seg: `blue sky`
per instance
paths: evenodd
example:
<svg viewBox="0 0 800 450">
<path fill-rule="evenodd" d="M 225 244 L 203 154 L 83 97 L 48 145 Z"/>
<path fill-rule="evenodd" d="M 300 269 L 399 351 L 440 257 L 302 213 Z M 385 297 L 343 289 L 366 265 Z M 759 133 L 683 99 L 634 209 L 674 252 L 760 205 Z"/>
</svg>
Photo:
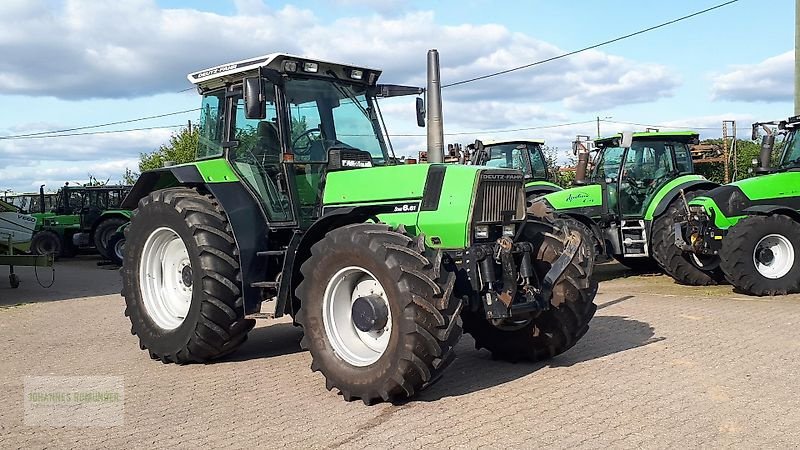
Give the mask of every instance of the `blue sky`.
<svg viewBox="0 0 800 450">
<path fill-rule="evenodd" d="M 138 152 L 150 151 L 166 141 L 173 129 L 142 130 L 128 133 L 41 139 L 2 140 L 3 136 L 97 124 L 190 109 L 200 104 L 194 92 L 176 92 L 190 86 L 184 77 L 189 71 L 275 51 L 288 51 L 326 59 L 385 68 L 383 82 L 424 84 L 425 49 L 440 49 L 444 83 L 523 64 L 625 34 L 714 5 L 722 0 L 639 1 L 601 0 L 503 2 L 478 0 L 428 2 L 345 0 L 286 2 L 251 0 L 158 1 L 4 0 L 0 6 L 0 18 L 6 26 L 0 32 L 0 135 L 0 189 L 33 190 L 42 182 L 54 187 L 66 181 L 84 182 L 88 173 L 118 181 L 125 167 L 135 168 Z M 610 116 L 602 125 L 603 134 L 640 127 L 610 121 L 655 124 L 676 128 L 698 128 L 706 138 L 720 135 L 721 119 L 737 119 L 744 138 L 752 120 L 769 120 L 791 115 L 794 2 L 787 0 L 758 1 L 742 0 L 732 5 L 677 24 L 563 60 L 444 91 L 446 133 L 486 133 L 448 136 L 447 142 L 470 142 L 476 138 L 543 137 L 552 145 L 567 150 L 574 134 L 595 134 L 594 124 L 503 134 L 496 130 L 552 125 Z M 383 106 L 391 134 L 421 133 L 414 123 L 412 99 L 399 99 Z M 179 125 L 196 117 L 191 113 L 98 130 Z M 413 154 L 424 146 L 424 137 L 399 137 L 392 140 L 399 153 Z"/>
</svg>

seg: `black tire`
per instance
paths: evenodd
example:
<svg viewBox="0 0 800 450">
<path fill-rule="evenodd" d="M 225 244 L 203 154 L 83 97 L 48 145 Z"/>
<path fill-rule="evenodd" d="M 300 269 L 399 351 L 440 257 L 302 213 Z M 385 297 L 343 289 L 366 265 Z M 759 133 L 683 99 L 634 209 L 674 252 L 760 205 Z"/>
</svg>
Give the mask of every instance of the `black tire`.
<svg viewBox="0 0 800 450">
<path fill-rule="evenodd" d="M 124 248 L 126 240 L 125 234 L 121 232 L 116 232 L 108 241 L 108 259 L 115 264 L 120 266 L 123 264 L 124 254 Z"/>
<path fill-rule="evenodd" d="M 64 250 L 63 243 L 61 237 L 55 232 L 48 230 L 43 230 L 34 234 L 31 241 L 30 250 L 34 255 L 54 255 L 54 257 L 61 257 Z"/>
<path fill-rule="evenodd" d="M 584 223 L 574 217 L 563 215 L 557 215 L 553 222 L 556 228 L 563 228 L 565 227 L 570 230 L 574 230 L 578 232 L 582 235 L 582 244 L 585 254 L 591 256 L 591 264 L 587 264 L 589 277 L 593 274 L 594 265 L 596 260 L 603 255 L 603 246 L 599 238 L 592 229 Z"/>
<path fill-rule="evenodd" d="M 588 331 L 588 324 L 597 308 L 593 301 L 597 292 L 598 284 L 590 275 L 593 258 L 580 250 L 554 287 L 551 307 L 537 316 L 515 327 L 507 322 L 498 326 L 486 319 L 482 308 L 477 311 L 465 310 L 462 314 L 465 331 L 474 337 L 476 349 L 486 348 L 494 358 L 513 362 L 524 361 L 539 361 L 551 358 L 568 350 Z M 565 229 L 538 222 L 534 227 L 530 222 L 526 228 L 526 239 L 533 243 L 536 250 L 535 273 L 541 280 L 553 263 L 564 252 L 567 235 Z"/>
<path fill-rule="evenodd" d="M 712 261 L 706 264 L 707 269 L 699 268 L 699 263 L 694 261 L 692 253 L 683 251 L 675 245 L 675 234 L 674 229 L 675 217 L 685 209 L 682 198 L 678 198 L 671 203 L 664 214 L 657 218 L 653 223 L 651 241 L 652 256 L 663 271 L 681 284 L 696 286 L 716 285 L 725 280 L 717 262 Z M 694 191 L 686 194 L 687 202 L 705 191 Z"/>
<path fill-rule="evenodd" d="M 305 331 L 301 345 L 312 354 L 312 371 L 320 371 L 326 379 L 327 390 L 338 389 L 347 401 L 361 398 L 365 404 L 407 398 L 436 381 L 455 356 L 454 348 L 463 333 L 460 315 L 461 301 L 452 296 L 455 274 L 451 263 L 442 263 L 443 254 L 425 250 L 422 238 L 414 239 L 383 224 L 355 224 L 332 230 L 321 240 L 312 246 L 311 255 L 301 266 L 303 279 L 296 292 L 301 305 L 296 318 Z M 391 329 L 387 347 L 377 360 L 366 366 L 359 367 L 346 361 L 336 353 L 325 328 L 324 296 L 329 282 L 339 270 L 353 266 L 366 269 L 380 282 L 389 301 Z"/>
<path fill-rule="evenodd" d="M 127 220 L 116 217 L 112 217 L 102 221 L 96 227 L 92 237 L 95 248 L 102 258 L 109 260 L 113 260 L 109 251 L 109 241 L 116 232 L 118 228 L 127 222 Z"/>
<path fill-rule="evenodd" d="M 628 257 L 616 255 L 613 258 L 618 262 L 623 265 L 636 272 L 643 273 L 659 273 L 663 270 L 653 258 L 649 257 Z"/>
<path fill-rule="evenodd" d="M 721 266 L 727 280 L 739 291 L 747 294 L 759 296 L 767 296 L 782 295 L 800 292 L 800 264 L 797 259 L 800 251 L 800 226 L 798 222 L 789 217 L 781 215 L 772 216 L 751 216 L 741 220 L 730 229 L 724 240 L 720 254 L 721 258 Z M 787 240 L 795 253 L 794 260 L 787 273 L 779 278 L 768 278 L 759 272 L 754 261 L 757 246 L 761 240 L 770 235 L 778 235 Z"/>
<path fill-rule="evenodd" d="M 139 201 L 138 208 L 133 213 L 131 224 L 126 230 L 126 250 L 122 269 L 123 283 L 122 293 L 126 303 L 125 315 L 129 317 L 132 325 L 131 333 L 139 337 L 141 349 L 148 349 L 151 358 L 167 363 L 179 363 L 206 362 L 233 352 L 244 342 L 256 321 L 244 318 L 244 308 L 239 286 L 240 272 L 236 245 L 224 210 L 214 197 L 186 188 L 171 188 L 153 192 Z M 186 247 L 191 268 L 192 291 L 189 309 L 183 322 L 174 329 L 163 329 L 152 319 L 144 304 L 139 280 L 141 253 L 149 236 L 161 227 L 167 227 L 176 233 Z"/>
</svg>

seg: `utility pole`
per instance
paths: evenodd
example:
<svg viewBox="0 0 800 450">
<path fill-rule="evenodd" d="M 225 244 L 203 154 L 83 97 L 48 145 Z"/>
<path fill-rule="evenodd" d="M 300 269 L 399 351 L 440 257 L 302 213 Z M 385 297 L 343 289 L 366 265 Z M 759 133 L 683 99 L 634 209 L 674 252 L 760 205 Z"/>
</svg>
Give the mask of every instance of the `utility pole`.
<svg viewBox="0 0 800 450">
<path fill-rule="evenodd" d="M 800 115 L 800 0 L 796 0 L 795 17 L 796 17 L 795 30 L 795 70 L 794 77 L 795 75 L 794 92 L 794 115 Z"/>
<path fill-rule="evenodd" d="M 600 118 L 601 117 L 597 116 L 597 137 L 599 140 L 601 136 L 600 133 Z M 798 2 L 800 2 L 800 0 L 795 0 Z"/>
</svg>

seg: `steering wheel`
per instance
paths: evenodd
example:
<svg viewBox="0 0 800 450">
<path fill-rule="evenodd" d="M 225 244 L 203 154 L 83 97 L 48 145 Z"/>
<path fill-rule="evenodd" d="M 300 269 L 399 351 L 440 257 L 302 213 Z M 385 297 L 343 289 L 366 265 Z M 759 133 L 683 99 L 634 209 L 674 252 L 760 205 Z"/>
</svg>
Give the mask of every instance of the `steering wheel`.
<svg viewBox="0 0 800 450">
<path fill-rule="evenodd" d="M 305 131 L 294 139 L 291 146 L 293 151 L 296 155 L 305 156 L 309 154 L 311 147 L 314 141 L 319 141 L 323 140 L 322 131 L 318 128 L 313 128 Z M 308 141 L 304 147 L 298 147 L 297 145 L 299 141 L 304 138 Z M 319 135 L 315 138 L 311 137 L 313 133 L 317 133 Z"/>
</svg>

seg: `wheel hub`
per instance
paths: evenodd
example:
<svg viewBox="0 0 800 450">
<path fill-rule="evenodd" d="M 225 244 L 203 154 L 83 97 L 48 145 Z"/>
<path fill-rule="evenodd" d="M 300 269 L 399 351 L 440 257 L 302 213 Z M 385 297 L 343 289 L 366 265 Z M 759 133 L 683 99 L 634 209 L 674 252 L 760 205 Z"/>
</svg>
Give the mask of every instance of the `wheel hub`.
<svg viewBox="0 0 800 450">
<path fill-rule="evenodd" d="M 382 330 L 388 322 L 389 311 L 388 306 L 381 296 L 370 295 L 369 296 L 359 297 L 354 301 L 351 310 L 352 320 L 356 328 L 362 332 L 366 332 Z"/>
<path fill-rule="evenodd" d="M 767 265 L 771 265 L 774 261 L 775 257 L 773 251 L 769 248 L 761 248 L 758 252 L 757 258 L 760 263 Z"/>
<path fill-rule="evenodd" d="M 190 265 L 185 265 L 181 270 L 181 280 L 184 286 L 188 288 L 192 287 L 193 274 L 192 269 Z"/>
</svg>

